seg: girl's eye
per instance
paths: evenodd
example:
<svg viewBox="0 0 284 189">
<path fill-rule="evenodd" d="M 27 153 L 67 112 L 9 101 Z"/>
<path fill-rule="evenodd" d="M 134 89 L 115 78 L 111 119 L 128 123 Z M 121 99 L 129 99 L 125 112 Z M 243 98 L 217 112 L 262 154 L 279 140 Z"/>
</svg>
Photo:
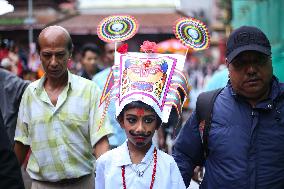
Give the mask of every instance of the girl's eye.
<svg viewBox="0 0 284 189">
<path fill-rule="evenodd" d="M 155 120 L 152 118 L 147 118 L 144 120 L 146 124 L 147 122 L 148 124 L 153 122 Z"/>
<path fill-rule="evenodd" d="M 127 118 L 127 121 L 130 123 L 135 123 L 136 121 L 136 119 L 134 118 Z"/>
</svg>

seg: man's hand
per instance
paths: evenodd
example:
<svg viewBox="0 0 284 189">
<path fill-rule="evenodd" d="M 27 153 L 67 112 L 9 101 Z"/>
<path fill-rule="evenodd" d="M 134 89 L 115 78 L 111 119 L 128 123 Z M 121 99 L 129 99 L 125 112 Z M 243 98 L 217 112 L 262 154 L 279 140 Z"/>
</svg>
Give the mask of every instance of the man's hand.
<svg viewBox="0 0 284 189">
<path fill-rule="evenodd" d="M 197 166 L 196 168 L 195 166 L 194 173 L 192 179 L 194 181 L 200 185 L 202 181 L 203 177 L 203 167 Z"/>
<path fill-rule="evenodd" d="M 109 150 L 109 144 L 107 136 L 105 136 L 101 138 L 96 144 L 93 149 L 93 153 L 95 156 L 97 160 L 101 155 Z"/>
<path fill-rule="evenodd" d="M 25 159 L 29 149 L 29 146 L 27 146 L 23 144 L 20 142 L 16 141 L 15 143 L 14 150 L 20 165 L 22 165 Z"/>
</svg>

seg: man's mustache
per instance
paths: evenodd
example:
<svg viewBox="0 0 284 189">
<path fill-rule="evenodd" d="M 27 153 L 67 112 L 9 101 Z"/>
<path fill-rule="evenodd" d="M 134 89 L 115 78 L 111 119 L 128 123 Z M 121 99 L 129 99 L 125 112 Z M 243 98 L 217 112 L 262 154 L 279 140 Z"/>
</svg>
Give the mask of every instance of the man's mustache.
<svg viewBox="0 0 284 189">
<path fill-rule="evenodd" d="M 145 133 L 135 133 L 135 132 L 131 130 L 130 129 L 129 134 L 135 137 L 146 137 L 144 138 L 151 136 L 152 132 L 150 131 L 149 131 Z"/>
</svg>

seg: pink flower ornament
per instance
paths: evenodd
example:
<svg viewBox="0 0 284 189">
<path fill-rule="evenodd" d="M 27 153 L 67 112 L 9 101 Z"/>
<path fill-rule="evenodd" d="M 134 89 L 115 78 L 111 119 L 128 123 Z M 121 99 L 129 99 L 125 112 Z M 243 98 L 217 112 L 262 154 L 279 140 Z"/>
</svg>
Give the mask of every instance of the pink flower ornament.
<svg viewBox="0 0 284 189">
<path fill-rule="evenodd" d="M 140 46 L 140 50 L 141 52 L 150 53 L 155 53 L 157 52 L 157 48 L 158 48 L 156 43 L 155 42 L 151 42 L 147 40 L 148 41 L 144 41 L 142 45 Z"/>
</svg>

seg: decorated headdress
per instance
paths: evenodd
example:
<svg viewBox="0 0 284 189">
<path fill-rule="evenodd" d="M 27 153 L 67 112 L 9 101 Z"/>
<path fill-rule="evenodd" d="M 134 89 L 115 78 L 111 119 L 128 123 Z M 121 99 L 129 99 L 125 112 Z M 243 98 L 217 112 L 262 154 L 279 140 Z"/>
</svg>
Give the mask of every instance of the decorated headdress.
<svg viewBox="0 0 284 189">
<path fill-rule="evenodd" d="M 101 97 L 100 106 L 106 105 L 105 113 L 109 103 L 112 98 L 116 98 L 116 116 L 118 116 L 125 106 L 131 102 L 136 101 L 141 101 L 151 106 L 156 112 L 161 119 L 163 123 L 167 123 L 170 115 L 173 109 L 177 112 L 177 116 L 180 117 L 183 103 L 189 93 L 189 88 L 187 80 L 183 72 L 185 57 L 184 55 L 176 54 L 160 54 L 156 53 L 157 47 L 154 42 L 144 41 L 143 45 L 141 45 L 141 52 L 127 52 L 125 45 L 115 52 L 115 62 L 109 75 Z M 122 37 L 128 39 L 136 33 L 138 28 L 138 23 L 132 16 L 110 16 L 103 20 L 98 27 L 99 38 L 106 42 L 114 42 L 123 41 Z M 193 49 L 198 49 L 207 45 L 208 47 L 208 41 L 204 44 L 198 45 L 201 41 L 192 30 L 192 28 L 198 30 L 197 35 L 200 34 L 198 28 L 184 26 L 175 31 L 184 30 L 180 33 L 186 32 L 185 36 L 181 34 L 178 38 L 182 41 L 185 41 L 184 37 L 188 37 L 185 39 L 193 42 L 183 43 Z M 206 37 L 202 37 L 202 40 L 208 39 L 208 33 L 206 33 Z M 136 27 L 134 34 L 127 31 L 134 30 Z M 119 29 L 124 30 L 121 33 Z M 109 31 L 115 29 L 117 31 Z M 101 35 L 106 33 L 109 35 Z M 125 33 L 129 33 L 128 37 Z M 190 35 L 194 33 L 193 37 Z"/>
</svg>

